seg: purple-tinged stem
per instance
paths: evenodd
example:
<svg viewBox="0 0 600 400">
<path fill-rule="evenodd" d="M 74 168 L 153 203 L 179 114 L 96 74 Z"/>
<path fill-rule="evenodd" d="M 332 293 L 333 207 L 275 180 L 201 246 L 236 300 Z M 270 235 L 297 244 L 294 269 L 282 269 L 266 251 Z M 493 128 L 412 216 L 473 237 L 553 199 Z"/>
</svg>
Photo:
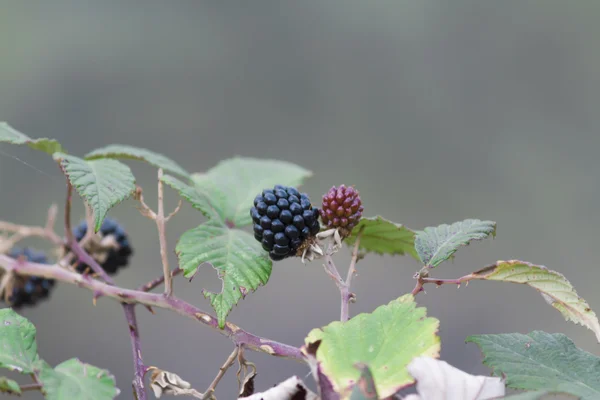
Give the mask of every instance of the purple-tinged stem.
<svg viewBox="0 0 600 400">
<path fill-rule="evenodd" d="M 137 290 L 146 292 L 150 291 L 163 283 L 165 279 L 163 275 L 139 287 L 138 288 Z M 171 272 L 171 277 L 177 276 L 178 275 L 183 272 L 183 269 L 179 268 L 174 268 Z"/>
<path fill-rule="evenodd" d="M 11 271 L 23 276 L 36 276 L 68 283 L 90 290 L 98 297 L 111 297 L 122 303 L 133 304 L 140 304 L 170 310 L 199 322 L 212 328 L 221 334 L 228 337 L 237 345 L 242 345 L 252 350 L 269 354 L 275 356 L 303 362 L 304 358 L 299 348 L 287 345 L 268 339 L 257 336 L 245 331 L 231 322 L 226 322 L 224 329 L 219 328 L 217 318 L 186 302 L 174 296 L 168 298 L 162 294 L 150 293 L 141 291 L 122 288 L 102 282 L 91 277 L 67 270 L 56 264 L 50 265 L 34 263 L 25 261 L 21 262 L 5 255 L 0 255 L 0 268 Z"/>
<path fill-rule="evenodd" d="M 147 398 L 144 383 L 144 377 L 147 369 L 143 362 L 141 351 L 141 346 L 139 334 L 139 330 L 136 318 L 134 304 L 123 304 L 125 314 L 128 324 L 130 334 L 134 364 L 134 369 L 135 373 L 133 382 L 132 383 L 136 396 L 137 400 L 146 400 Z"/>
</svg>

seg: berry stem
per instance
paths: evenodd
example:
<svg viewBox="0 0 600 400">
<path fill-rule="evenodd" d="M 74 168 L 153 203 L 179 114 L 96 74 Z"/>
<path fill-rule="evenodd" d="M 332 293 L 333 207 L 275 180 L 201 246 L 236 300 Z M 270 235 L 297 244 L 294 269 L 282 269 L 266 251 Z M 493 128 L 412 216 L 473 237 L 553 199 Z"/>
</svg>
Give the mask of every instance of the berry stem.
<svg viewBox="0 0 600 400">
<path fill-rule="evenodd" d="M 165 296 L 171 296 L 173 291 L 172 282 L 172 278 L 169 265 L 167 250 L 167 245 L 165 225 L 166 220 L 164 212 L 164 188 L 162 180 L 163 174 L 162 168 L 159 168 L 158 173 L 158 207 L 155 219 L 159 235 L 160 249 L 161 258 L 163 269 L 165 287 L 164 292 Z"/>
<path fill-rule="evenodd" d="M 144 364 L 142 358 L 138 324 L 137 323 L 134 304 L 123 304 L 125 315 L 128 323 L 133 354 L 135 375 L 132 384 L 137 400 L 146 400 L 147 398 L 144 383 L 144 378 L 147 368 Z"/>
<path fill-rule="evenodd" d="M 161 276 L 139 287 L 138 288 L 137 290 L 146 292 L 150 291 L 160 285 L 164 282 L 164 275 Z M 171 277 L 177 276 L 178 275 L 184 271 L 180 268 L 176 268 L 170 271 L 172 272 L 170 273 Z"/>
<path fill-rule="evenodd" d="M 190 304 L 174 296 L 166 297 L 162 294 L 150 293 L 118 287 L 66 269 L 57 264 L 51 265 L 34 263 L 26 261 L 19 261 L 5 255 L 0 254 L 0 267 L 6 271 L 12 271 L 23 276 L 36 276 L 72 284 L 92 291 L 96 297 L 109 297 L 115 299 L 121 303 L 146 305 L 169 310 L 194 320 L 209 327 L 232 340 L 237 345 L 241 345 L 251 350 L 297 361 L 304 362 L 304 357 L 299 348 L 281 343 L 252 334 L 227 321 L 224 328 L 220 330 L 217 318 Z"/>
<path fill-rule="evenodd" d="M 41 391 L 43 387 L 44 386 L 40 383 L 34 383 L 30 384 L 26 384 L 20 385 L 20 388 L 22 392 L 29 391 Z"/>
<path fill-rule="evenodd" d="M 114 285 L 114 281 L 110 278 L 99 264 L 83 249 L 74 236 L 71 227 L 71 209 L 73 188 L 69 180 L 67 178 L 67 193 L 65 205 L 65 236 L 66 236 L 68 245 L 75 255 L 78 257 L 79 261 L 87 265 L 106 282 L 111 285 Z"/>
</svg>

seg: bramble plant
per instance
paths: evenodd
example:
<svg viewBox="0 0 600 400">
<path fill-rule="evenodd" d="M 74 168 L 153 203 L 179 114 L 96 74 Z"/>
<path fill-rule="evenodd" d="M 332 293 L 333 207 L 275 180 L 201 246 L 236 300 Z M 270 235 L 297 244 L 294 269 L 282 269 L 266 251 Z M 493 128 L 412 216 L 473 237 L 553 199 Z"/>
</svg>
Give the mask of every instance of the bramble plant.
<svg viewBox="0 0 600 400">
<path fill-rule="evenodd" d="M 65 238 L 55 232 L 56 206 L 51 206 L 44 226 L 28 226 L 0 221 L 0 298 L 10 307 L 0 309 L 0 366 L 32 377 L 33 383 L 22 383 L 0 376 L 0 392 L 19 395 L 36 389 L 52 400 L 82 399 L 111 400 L 120 394 L 113 376 L 108 371 L 72 358 L 52 367 L 38 355 L 34 325 L 14 311 L 46 299 L 58 282 L 73 284 L 92 292 L 94 301 L 101 297 L 113 298 L 122 305 L 129 327 L 134 367 L 133 391 L 138 400 L 148 399 L 147 384 L 155 396 L 178 395 L 214 400 L 216 387 L 230 366 L 239 364 L 239 399 L 341 399 L 364 400 L 400 398 L 399 391 L 413 385 L 417 391 L 404 399 L 538 399 L 548 394 L 563 393 L 583 399 L 600 399 L 600 358 L 577 348 L 567 336 L 542 332 L 476 335 L 465 340 L 477 344 L 495 377 L 472 376 L 440 360 L 439 322 L 414 302 L 426 285 L 465 284 L 475 280 L 521 283 L 536 289 L 565 319 L 589 328 L 600 341 L 600 325 L 594 312 L 563 275 L 539 265 L 517 260 L 501 261 L 456 279 L 432 278 L 431 273 L 461 247 L 496 234 L 496 222 L 472 219 L 417 231 L 378 216 L 366 218 L 358 190 L 351 186 L 335 186 L 318 201 L 296 188 L 312 173 L 292 163 L 236 157 L 223 161 L 205 173 L 189 173 L 171 159 L 148 150 L 124 145 L 113 145 L 93 151 L 81 158 L 68 154 L 55 139 L 33 139 L 0 122 L 0 142 L 27 146 L 51 155 L 66 177 Z M 303 346 L 296 347 L 254 335 L 226 320 L 230 311 L 242 299 L 268 282 L 274 261 L 295 257 L 300 262 L 321 265 L 340 291 L 341 303 L 340 320 L 308 332 Z M 206 326 L 231 339 L 234 348 L 208 388 L 201 393 L 175 373 L 143 362 L 135 305 L 170 310 Z M 424 266 L 414 275 L 415 289 L 368 313 L 350 316 L 349 305 L 357 300 L 351 290 L 358 263 L 371 254 L 410 255 Z M 127 265 L 133 252 L 129 237 L 118 222 L 106 217 L 112 206 L 131 197 L 143 216 L 155 221 L 159 238 L 162 276 L 133 290 L 117 286 L 111 276 Z M 295 376 L 261 393 L 254 393 L 256 366 L 246 358 L 249 350 L 306 363 L 317 394 Z M 165 225 L 178 211 L 182 202 L 168 215 L 162 198 L 167 185 L 205 216 L 205 222 L 181 235 L 175 248 L 179 266 L 171 270 Z M 191 279 L 203 262 L 213 265 L 223 283 L 221 292 L 202 292 L 214 309 L 214 316 L 175 296 L 172 281 L 179 274 Z M 158 169 L 158 205 L 156 211 L 148 207 L 131 171 L 121 160 L 142 160 Z M 54 262 L 32 249 L 19 247 L 22 240 L 32 236 L 43 237 L 56 247 Z M 74 227 L 70 219 L 74 191 L 86 202 L 86 220 Z M 351 261 L 345 277 L 334 262 L 334 256 L 346 245 L 351 251 Z M 520 389 L 526 392 L 505 397 L 506 388 Z M 162 285 L 163 293 L 151 292 Z"/>
</svg>

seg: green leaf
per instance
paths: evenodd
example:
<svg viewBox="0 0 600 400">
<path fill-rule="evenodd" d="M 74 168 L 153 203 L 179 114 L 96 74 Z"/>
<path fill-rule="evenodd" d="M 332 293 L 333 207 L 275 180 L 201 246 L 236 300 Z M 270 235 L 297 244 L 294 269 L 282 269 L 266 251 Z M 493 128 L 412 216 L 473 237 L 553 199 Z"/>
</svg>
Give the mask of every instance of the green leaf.
<svg viewBox="0 0 600 400">
<path fill-rule="evenodd" d="M 22 393 L 19 385 L 16 381 L 9 379 L 5 377 L 0 377 L 0 393 L 4 393 L 21 395 Z"/>
<path fill-rule="evenodd" d="M 106 370 L 101 369 L 89 364 L 83 363 L 79 360 L 75 358 L 62 362 L 53 369 L 47 365 L 40 373 L 39 378 L 43 385 L 43 390 L 48 400 L 113 400 L 119 393 L 119 389 L 116 388 L 114 377 Z"/>
<path fill-rule="evenodd" d="M 390 396 L 402 388 L 414 382 L 407 370 L 408 365 L 414 357 L 421 356 L 438 357 L 440 349 L 440 341 L 437 333 L 439 321 L 433 318 L 426 318 L 426 308 L 416 308 L 413 296 L 408 294 L 379 307 L 372 314 L 360 314 L 344 323 L 337 321 L 319 329 L 312 330 L 305 340 L 306 346 L 303 351 L 316 342 L 322 341 L 315 354 L 324 375 L 328 377 L 336 391 L 343 394 L 349 392 L 360 377 L 360 372 L 355 366 L 356 362 L 369 365 L 379 396 L 385 398 Z"/>
<path fill-rule="evenodd" d="M 222 210 L 218 206 L 218 204 L 214 204 L 213 200 L 208 196 L 212 195 L 198 187 L 193 187 L 169 175 L 165 175 L 162 179 L 163 182 L 171 187 L 175 190 L 178 191 L 181 196 L 192 204 L 192 206 L 200 211 L 210 220 L 224 222 L 224 218 Z"/>
<path fill-rule="evenodd" d="M 192 179 L 195 183 L 197 190 L 208 195 L 212 202 L 217 204 L 222 211 L 222 219 L 238 227 L 251 224 L 251 219 L 249 212 L 253 204 L 253 200 L 263 189 L 270 188 L 277 184 L 296 186 L 301 184 L 305 178 L 311 176 L 311 172 L 297 165 L 282 161 L 235 157 L 221 162 L 204 174 L 197 173 L 192 175 Z"/>
<path fill-rule="evenodd" d="M 558 310 L 564 317 L 568 321 L 583 325 L 594 332 L 598 341 L 600 342 L 600 324 L 596 315 L 587 302 L 579 296 L 569 281 L 560 273 L 550 270 L 545 267 L 517 260 L 499 261 L 495 264 L 470 274 L 471 279 L 497 281 L 526 284 L 540 292 L 547 303 Z"/>
<path fill-rule="evenodd" d="M 375 217 L 362 218 L 359 223 L 352 231 L 352 234 L 344 240 L 349 246 L 353 246 L 360 231 L 361 236 L 359 248 L 365 251 L 381 254 L 400 255 L 409 254 L 418 260 L 418 257 L 414 248 L 415 232 L 401 224 L 397 224 L 385 219 L 379 215 Z"/>
<path fill-rule="evenodd" d="M 463 221 L 454 223 L 451 225 L 444 224 L 437 227 L 428 227 L 423 231 L 417 232 L 415 243 L 415 248 L 422 262 L 426 265 L 431 267 L 435 267 L 452 256 L 457 251 L 460 246 L 468 245 L 473 240 L 481 240 L 491 235 L 495 236 L 496 228 L 496 223 L 492 221 L 484 221 L 473 219 L 468 219 Z"/>
<path fill-rule="evenodd" d="M 357 383 L 351 393 L 350 400 L 379 400 L 373 376 L 368 366 L 364 364 L 358 364 L 357 367 L 361 373 L 360 377 Z"/>
<path fill-rule="evenodd" d="M 30 148 L 52 154 L 56 152 L 64 152 L 64 150 L 60 144 L 56 140 L 47 138 L 33 139 L 13 128 L 5 122 L 0 122 L 0 144 L 1 142 L 19 145 L 25 144 L 29 146 Z"/>
<path fill-rule="evenodd" d="M 484 356 L 483 363 L 493 369 L 493 373 L 497 376 L 506 376 L 506 385 L 511 388 L 529 390 L 545 390 L 563 392 L 578 396 L 585 400 L 600 399 L 600 380 L 597 376 L 600 372 L 600 358 L 576 347 L 568 337 L 562 334 L 551 334 L 539 331 L 535 331 L 527 335 L 519 333 L 469 336 L 466 340 L 478 345 Z"/>
<path fill-rule="evenodd" d="M 250 233 L 237 229 L 229 229 L 218 222 L 210 221 L 184 233 L 180 238 L 176 248 L 179 259 L 179 264 L 187 278 L 193 276 L 199 265 L 206 262 L 211 263 L 218 272 L 219 276 L 223 283 L 222 291 L 218 293 L 204 291 L 204 295 L 209 299 L 218 317 L 220 327 L 224 326 L 226 317 L 237 302 L 248 293 L 267 283 L 271 273 L 272 263 L 269 259 L 267 254 Z"/>
<path fill-rule="evenodd" d="M 125 145 L 115 144 L 94 150 L 86 155 L 85 159 L 113 158 L 122 159 L 132 159 L 144 161 L 158 168 L 162 168 L 166 172 L 170 172 L 187 178 L 191 175 L 174 161 L 161 154 L 146 149 Z"/>
<path fill-rule="evenodd" d="M 135 179 L 128 166 L 116 160 L 104 159 L 86 161 L 77 157 L 59 153 L 55 153 L 54 158 L 60 161 L 61 168 L 73 186 L 93 210 L 95 221 L 95 232 L 99 230 L 108 210 L 131 195 L 135 188 Z"/>
<path fill-rule="evenodd" d="M 0 309 L 0 368 L 6 368 L 26 374 L 33 373 L 40 365 L 40 360 L 37 353 L 36 332 L 35 326 L 25 318 L 19 315 L 9 308 Z"/>
</svg>

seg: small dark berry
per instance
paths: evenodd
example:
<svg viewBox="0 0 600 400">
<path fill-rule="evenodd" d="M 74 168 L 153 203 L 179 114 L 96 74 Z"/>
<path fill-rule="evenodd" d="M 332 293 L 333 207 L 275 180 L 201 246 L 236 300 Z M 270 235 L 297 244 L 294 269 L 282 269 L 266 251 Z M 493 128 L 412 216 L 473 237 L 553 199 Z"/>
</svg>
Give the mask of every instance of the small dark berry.
<svg viewBox="0 0 600 400">
<path fill-rule="evenodd" d="M 300 204 L 298 203 L 292 203 L 291 202 L 289 211 L 290 210 L 292 214 L 297 215 L 302 214 L 303 210 Z"/>
<path fill-rule="evenodd" d="M 302 215 L 303 218 L 306 224 L 310 225 L 315 221 L 314 214 L 312 211 L 313 210 L 305 210 Z"/>
<path fill-rule="evenodd" d="M 281 189 L 278 189 L 274 191 L 274 193 L 279 199 L 286 198 L 289 196 L 287 192 L 286 191 Z"/>
<path fill-rule="evenodd" d="M 285 225 L 292 223 L 294 217 L 293 216 L 290 210 L 282 210 L 280 214 L 279 218 Z"/>
<path fill-rule="evenodd" d="M 297 239 L 292 239 L 290 242 L 290 248 L 294 250 L 294 251 L 300 247 L 302 243 L 302 240 L 299 238 L 295 238 Z"/>
<path fill-rule="evenodd" d="M 256 208 L 259 213 L 264 215 L 266 213 L 268 206 L 264 201 L 260 201 L 262 202 L 257 203 Z"/>
<path fill-rule="evenodd" d="M 262 195 L 259 195 L 255 197 L 253 205 L 255 206 L 259 203 L 257 202 L 261 202 L 263 198 Z"/>
<path fill-rule="evenodd" d="M 269 253 L 270 258 L 274 261 L 280 261 L 286 258 L 288 256 L 286 255 L 279 255 L 275 254 L 272 252 Z"/>
<path fill-rule="evenodd" d="M 275 205 L 277 201 L 277 197 L 272 193 L 267 193 L 263 196 L 264 198 L 264 200 L 267 205 Z"/>
<path fill-rule="evenodd" d="M 266 216 L 262 216 L 260 220 L 260 224 L 263 228 L 264 229 L 271 229 L 272 224 L 271 220 L 268 216 L 264 215 Z"/>
<path fill-rule="evenodd" d="M 303 198 L 301 200 L 301 205 L 304 211 L 305 210 L 310 210 L 311 208 L 311 203 L 309 199 Z"/>
<path fill-rule="evenodd" d="M 290 204 L 295 203 L 299 203 L 300 201 L 300 199 L 295 195 L 291 195 L 287 197 Z"/>
<path fill-rule="evenodd" d="M 279 232 L 275 234 L 275 244 L 282 246 L 288 246 L 290 241 L 288 237 L 282 232 Z"/>
<path fill-rule="evenodd" d="M 270 205 L 268 208 L 266 213 L 269 218 L 274 219 L 278 218 L 280 212 L 279 208 L 275 205 Z"/>
<path fill-rule="evenodd" d="M 286 189 L 289 195 L 293 195 L 294 196 L 299 197 L 300 195 L 297 189 L 293 188 L 294 187 L 290 187 Z"/>
<path fill-rule="evenodd" d="M 274 220 L 273 219 L 271 226 L 271 230 L 276 233 L 284 231 L 285 227 L 284 223 L 278 219 Z"/>
<path fill-rule="evenodd" d="M 310 228 L 307 226 L 306 226 L 302 229 L 301 233 L 302 237 L 306 237 L 305 238 L 310 236 L 311 232 Z"/>
<path fill-rule="evenodd" d="M 260 220 L 260 215 L 258 211 L 254 206 L 251 210 L 251 217 L 254 223 L 258 223 Z"/>
<path fill-rule="evenodd" d="M 277 203 L 277 206 L 282 210 L 286 210 L 289 208 L 289 204 L 288 200 L 284 198 L 280 198 Z"/>
<path fill-rule="evenodd" d="M 263 240 L 266 240 L 272 244 L 274 241 L 274 232 L 270 230 L 264 230 L 263 235 Z"/>
<path fill-rule="evenodd" d="M 261 243 L 262 247 L 265 251 L 271 251 L 273 244 L 273 243 L 268 242 L 263 239 Z"/>
<path fill-rule="evenodd" d="M 292 240 L 298 238 L 300 234 L 299 230 L 293 225 L 287 225 L 285 229 L 285 235 Z"/>
<path fill-rule="evenodd" d="M 262 237 L 264 229 L 261 225 L 257 224 L 256 223 L 253 227 L 254 233 L 260 235 Z"/>
<path fill-rule="evenodd" d="M 293 218 L 293 224 L 297 229 L 302 230 L 303 227 L 304 229 L 305 224 L 304 220 L 302 216 L 303 215 L 295 215 Z"/>
<path fill-rule="evenodd" d="M 277 255 L 286 255 L 290 252 L 290 248 L 287 246 L 281 246 L 277 244 L 273 245 L 273 253 Z"/>
</svg>

